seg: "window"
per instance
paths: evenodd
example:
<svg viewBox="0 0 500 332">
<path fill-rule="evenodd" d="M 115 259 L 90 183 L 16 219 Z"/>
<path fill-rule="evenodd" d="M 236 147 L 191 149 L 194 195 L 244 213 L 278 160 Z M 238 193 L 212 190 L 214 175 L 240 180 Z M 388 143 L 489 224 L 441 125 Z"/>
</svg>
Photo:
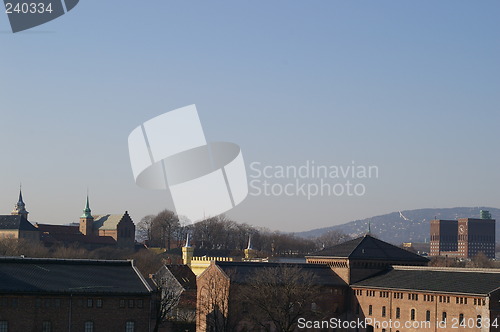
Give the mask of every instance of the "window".
<svg viewBox="0 0 500 332">
<path fill-rule="evenodd" d="M 43 321 L 42 324 L 42 332 L 51 332 L 52 330 L 52 326 L 50 321 Z"/>
<path fill-rule="evenodd" d="M 102 299 L 97 299 L 96 302 L 96 307 L 98 308 L 102 308 L 103 303 Z"/>
<path fill-rule="evenodd" d="M 139 308 L 143 308 L 143 300 L 141 299 L 142 300 L 137 300 L 137 307 Z"/>
<path fill-rule="evenodd" d="M 132 299 L 128 301 L 128 306 L 129 308 L 133 308 L 134 306 L 134 300 Z"/>
<path fill-rule="evenodd" d="M 398 306 L 396 309 L 396 319 L 400 319 L 400 309 Z"/>
<path fill-rule="evenodd" d="M 459 316 L 459 324 L 463 324 L 464 322 L 464 315 L 462 312 Z"/>
<path fill-rule="evenodd" d="M 87 298 L 87 307 L 93 307 L 93 301 L 90 297 L 88 300 Z"/>
<path fill-rule="evenodd" d="M 93 332 L 94 330 L 94 325 L 92 321 L 89 321 L 85 322 L 84 328 L 84 332 Z"/>
<path fill-rule="evenodd" d="M 6 321 L 0 321 L 0 332 L 8 332 L 8 322 Z"/>
<path fill-rule="evenodd" d="M 428 323 L 431 319 L 431 313 L 428 309 L 426 312 L 426 321 L 428 321 Z"/>
<path fill-rule="evenodd" d="M 312 311 L 316 311 L 317 309 L 317 304 L 314 302 L 312 302 L 311 305 L 311 309 Z"/>
<path fill-rule="evenodd" d="M 120 308 L 124 308 L 125 306 L 125 300 L 123 299 L 121 299 L 119 305 Z"/>
<path fill-rule="evenodd" d="M 371 317 L 372 313 L 372 309 L 373 311 L 372 305 L 369 305 L 369 311 L 368 313 Z"/>
<path fill-rule="evenodd" d="M 442 312 L 442 321 L 445 322 L 446 322 L 447 317 L 447 313 L 446 312 Z"/>
<path fill-rule="evenodd" d="M 386 315 L 386 306 L 382 306 L 382 317 L 385 317 Z"/>
<path fill-rule="evenodd" d="M 126 332 L 134 332 L 135 330 L 135 322 L 131 321 L 127 321 L 126 324 Z"/>
<path fill-rule="evenodd" d="M 411 309 L 410 316 L 410 318 L 413 322 L 415 319 L 416 314 L 415 309 Z"/>
<path fill-rule="evenodd" d="M 482 324 L 482 319 L 481 315 L 477 315 L 476 324 L 477 328 L 481 328 Z"/>
</svg>

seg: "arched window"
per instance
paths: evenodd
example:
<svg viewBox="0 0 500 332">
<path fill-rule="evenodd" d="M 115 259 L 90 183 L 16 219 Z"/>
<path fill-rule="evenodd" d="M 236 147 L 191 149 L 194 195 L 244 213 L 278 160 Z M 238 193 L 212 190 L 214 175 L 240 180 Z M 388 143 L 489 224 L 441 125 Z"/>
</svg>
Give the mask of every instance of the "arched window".
<svg viewBox="0 0 500 332">
<path fill-rule="evenodd" d="M 481 328 L 482 324 L 482 319 L 481 315 L 477 315 L 476 324 L 477 328 Z"/>
<path fill-rule="evenodd" d="M 446 322 L 447 316 L 447 312 L 442 312 L 442 321 L 445 322 Z"/>
<path fill-rule="evenodd" d="M 94 325 L 92 321 L 86 321 L 84 325 L 84 332 L 94 332 Z"/>
<path fill-rule="evenodd" d="M 464 315 L 462 312 L 459 316 L 459 324 L 463 324 L 464 320 Z"/>
<path fill-rule="evenodd" d="M 426 321 L 430 321 L 431 319 L 431 313 L 428 309 L 426 312 Z"/>
<path fill-rule="evenodd" d="M 382 306 L 382 313 L 381 311 L 382 317 L 384 317 L 386 316 L 386 306 Z"/>
<path fill-rule="evenodd" d="M 400 319 L 400 309 L 398 306 L 396 309 L 396 319 Z"/>
<path fill-rule="evenodd" d="M 410 316 L 410 318 L 413 322 L 415 319 L 416 313 L 415 309 L 411 309 Z"/>
<path fill-rule="evenodd" d="M 369 305 L 369 310 L 368 314 L 371 316 L 372 315 L 372 311 L 373 311 L 372 305 Z"/>
</svg>

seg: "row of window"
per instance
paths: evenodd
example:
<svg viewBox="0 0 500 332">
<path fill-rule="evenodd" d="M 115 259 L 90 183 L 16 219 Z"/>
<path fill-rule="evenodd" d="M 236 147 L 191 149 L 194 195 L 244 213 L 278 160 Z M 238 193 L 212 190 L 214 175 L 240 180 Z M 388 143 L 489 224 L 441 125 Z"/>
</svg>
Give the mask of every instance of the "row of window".
<svg viewBox="0 0 500 332">
<path fill-rule="evenodd" d="M 130 300 L 121 299 L 119 305 L 120 308 L 126 308 L 124 307 L 132 308 L 136 307 L 139 308 L 143 308 L 144 304 L 144 301 L 141 299 L 137 300 L 129 299 Z"/>
<path fill-rule="evenodd" d="M 42 324 L 42 332 L 52 332 L 52 322 L 50 321 L 43 321 Z M 84 324 L 84 332 L 94 332 L 94 322 L 92 321 L 86 321 Z M 134 332 L 135 330 L 135 322 L 133 321 L 127 321 L 125 327 L 125 332 Z M 0 332 L 9 332 L 9 326 L 8 321 L 2 320 L 4 321 L 0 321 Z"/>
<path fill-rule="evenodd" d="M 408 300 L 418 301 L 420 295 L 416 293 L 408 293 L 407 296 Z M 433 295 L 423 294 L 423 301 L 428 302 L 434 302 L 435 296 Z M 450 296 L 438 296 L 439 302 L 442 303 L 450 303 Z M 456 297 L 456 304 L 467 304 L 467 297 Z M 486 303 L 485 299 L 474 298 L 474 305 L 485 305 Z M 379 297 L 386 298 L 390 298 L 390 292 L 386 291 L 379 291 Z M 403 299 L 403 292 L 393 292 L 393 299 Z M 370 290 L 366 290 L 366 296 L 371 297 L 376 297 L 376 291 Z M 355 295 L 363 296 L 363 291 L 361 290 L 355 290 Z"/>
<path fill-rule="evenodd" d="M 410 308 L 410 320 L 413 321 L 416 319 L 416 309 L 412 308 L 411 310 Z M 401 310 L 398 306 L 395 311 L 395 318 L 400 320 L 401 316 Z M 426 310 L 425 317 L 425 321 L 431 321 L 431 312 L 430 310 Z M 387 313 L 386 306 L 382 306 L 381 309 L 381 316 L 385 318 Z M 443 311 L 441 317 L 441 321 L 445 322 L 447 319 L 447 312 Z M 373 315 L 373 306 L 369 304 L 368 311 L 368 315 L 371 316 Z M 464 320 L 464 314 L 460 312 L 459 317 L 459 323 L 462 324 Z M 481 315 L 477 315 L 477 319 L 479 325 L 481 321 Z M 359 306 L 358 304 L 358 308 L 356 311 L 358 315 L 359 313 Z M 477 326 L 480 327 L 480 325 Z"/>
<path fill-rule="evenodd" d="M 36 298 L 35 301 L 35 307 L 39 308 L 43 307 L 48 308 L 57 308 L 61 307 L 61 298 Z M 96 308 L 102 308 L 104 305 L 104 300 L 100 298 L 95 299 L 93 298 L 89 298 L 85 300 L 81 299 L 76 303 L 80 308 L 85 306 L 89 308 L 95 307 Z M 124 307 L 133 308 L 144 308 L 144 301 L 141 299 L 133 300 L 135 299 L 121 299 L 119 305 L 120 308 L 126 308 Z M 15 308 L 19 306 L 18 298 L 14 297 L 0 297 L 0 307 L 10 307 Z"/>
</svg>

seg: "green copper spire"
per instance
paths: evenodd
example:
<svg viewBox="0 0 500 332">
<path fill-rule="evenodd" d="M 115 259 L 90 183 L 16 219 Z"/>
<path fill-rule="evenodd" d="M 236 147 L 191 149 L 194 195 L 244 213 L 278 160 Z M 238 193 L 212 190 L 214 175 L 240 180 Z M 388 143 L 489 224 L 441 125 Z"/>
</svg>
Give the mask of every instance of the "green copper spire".
<svg viewBox="0 0 500 332">
<path fill-rule="evenodd" d="M 82 211 L 84 212 L 82 216 L 80 217 L 83 218 L 93 218 L 91 214 L 91 210 L 89 206 L 89 199 L 87 194 L 86 205 L 86 206 L 84 210 Z"/>
</svg>

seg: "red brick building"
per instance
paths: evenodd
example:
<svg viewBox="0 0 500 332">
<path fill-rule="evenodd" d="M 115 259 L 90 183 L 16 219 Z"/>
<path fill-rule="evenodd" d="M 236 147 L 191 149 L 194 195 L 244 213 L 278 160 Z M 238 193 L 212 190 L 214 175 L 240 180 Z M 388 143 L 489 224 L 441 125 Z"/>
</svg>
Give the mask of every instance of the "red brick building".
<svg viewBox="0 0 500 332">
<path fill-rule="evenodd" d="M 112 261 L 22 258 L 0 258 L 0 332 L 35 331 L 53 332 L 64 331 L 83 331 L 88 332 L 103 331 L 150 332 L 152 305 L 152 289 L 134 266 L 132 261 Z"/>
<path fill-rule="evenodd" d="M 427 267 L 428 259 L 402 249 L 368 235 L 364 236 L 320 251 L 306 257 L 308 264 L 319 272 L 325 285 L 330 282 L 331 292 L 325 288 L 326 301 L 321 303 L 322 311 L 330 313 L 316 319 L 324 331 L 373 331 L 384 332 L 423 331 L 500 331 L 500 270 L 490 269 L 437 268 Z M 220 315 L 238 317 L 239 321 L 245 321 L 238 314 L 242 313 L 241 304 L 236 301 L 239 288 L 251 270 L 255 272 L 264 271 L 265 263 L 227 262 L 212 262 L 210 267 L 198 277 L 198 302 L 197 331 L 210 331 L 211 318 L 216 310 L 206 310 L 217 308 Z M 348 323 L 363 322 L 355 327 L 343 328 L 330 324 L 332 317 Z M 206 305 L 213 296 L 218 300 L 211 307 Z M 468 225 L 473 225 L 477 221 L 467 219 Z M 294 330 L 299 330 L 298 323 Z"/>
<path fill-rule="evenodd" d="M 75 243 L 87 248 L 88 249 L 93 249 L 105 246 L 114 246 L 122 248 L 133 248 L 135 243 L 135 225 L 126 210 L 124 214 L 111 215 L 113 214 L 99 215 L 92 215 L 89 205 L 89 201 L 87 196 L 85 208 L 78 224 L 74 225 L 59 225 L 43 224 L 37 223 L 36 226 L 41 234 L 41 240 L 47 245 L 60 244 L 69 245 Z"/>
<path fill-rule="evenodd" d="M 331 317 L 343 317 L 346 310 L 346 301 L 349 290 L 348 285 L 327 266 L 318 264 L 282 264 L 274 263 L 252 262 L 212 261 L 210 265 L 197 279 L 198 294 L 197 299 L 197 331 L 253 331 L 257 328 L 252 318 L 253 307 L 239 296 L 243 290 L 252 280 L 255 275 L 268 269 L 291 268 L 310 277 L 320 289 L 320 295 L 309 303 L 300 303 L 301 306 L 307 307 L 308 314 L 313 317 L 327 313 Z M 272 329 L 273 323 L 269 321 L 262 321 L 265 326 Z M 295 285 L 288 285 L 285 280 L 281 287 L 290 287 Z M 272 293 L 268 299 L 273 300 Z M 286 303 L 293 307 L 294 303 Z"/>
<path fill-rule="evenodd" d="M 430 228 L 431 241 L 430 256 L 445 256 L 461 258 L 471 258 L 482 252 L 489 258 L 495 258 L 495 221 L 487 211 L 482 211 L 482 219 L 468 218 L 463 218 L 456 220 L 432 220 Z"/>
</svg>

